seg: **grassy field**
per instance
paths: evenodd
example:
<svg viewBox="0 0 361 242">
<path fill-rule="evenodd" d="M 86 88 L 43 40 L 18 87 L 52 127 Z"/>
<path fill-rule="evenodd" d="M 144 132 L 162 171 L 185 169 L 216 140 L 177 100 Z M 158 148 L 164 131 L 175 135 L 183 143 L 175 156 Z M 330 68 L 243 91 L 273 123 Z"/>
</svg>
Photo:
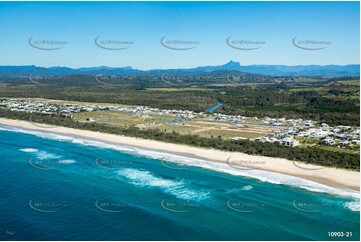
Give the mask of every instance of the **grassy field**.
<svg viewBox="0 0 361 242">
<path fill-rule="evenodd" d="M 232 87 L 243 86 L 247 86 L 254 87 L 262 85 L 274 85 L 277 83 L 218 83 L 216 84 L 211 84 L 208 86 L 219 87 Z"/>
<path fill-rule="evenodd" d="M 316 87 L 312 87 L 294 88 L 289 90 L 290 93 L 300 92 L 307 91 L 313 91 L 318 93 L 324 97 L 329 98 L 335 100 L 356 100 L 360 98 L 359 94 L 359 90 L 360 82 L 357 80 L 352 80 L 348 81 L 340 81 L 336 83 L 342 83 L 345 85 L 333 85 Z M 346 85 L 348 86 L 343 86 Z"/>
<path fill-rule="evenodd" d="M 229 139 L 235 137 L 240 137 L 244 138 L 253 139 L 264 135 L 267 133 L 253 132 L 248 130 L 244 131 L 240 129 L 241 130 L 236 130 L 224 129 L 213 127 L 209 127 L 201 128 L 195 125 L 194 127 L 191 123 L 187 123 L 187 125 L 182 124 L 170 125 L 161 125 L 149 127 L 147 128 L 153 129 L 157 128 L 163 131 L 171 133 L 172 131 L 177 132 L 181 134 L 191 134 L 198 135 L 202 137 L 206 137 L 209 138 L 213 137 L 215 138 L 219 136 L 220 136 L 225 139 Z"/>
<path fill-rule="evenodd" d="M 327 87 L 303 87 L 301 88 L 294 88 L 289 90 L 290 93 L 294 92 L 307 91 L 324 91 L 331 90 Z"/>
<path fill-rule="evenodd" d="M 360 86 L 360 80 L 344 80 L 342 81 L 338 81 L 338 83 L 346 85 L 356 86 Z"/>
<path fill-rule="evenodd" d="M 271 132 L 285 128 L 283 127 L 276 127 L 257 125 L 243 125 L 245 124 L 238 125 L 215 121 L 211 121 L 211 117 L 203 118 L 209 121 L 189 120 L 187 122 L 181 121 L 173 115 L 159 115 L 149 114 L 144 115 L 112 111 L 95 111 L 93 112 L 85 112 L 73 114 L 74 120 L 81 122 L 90 122 L 89 119 L 93 122 L 120 127 L 126 127 L 135 126 L 144 129 L 158 129 L 167 133 L 176 132 L 182 134 L 196 134 L 203 137 L 216 137 L 221 136 L 226 139 L 237 137 L 252 139 L 263 136 Z"/>
<path fill-rule="evenodd" d="M 359 147 L 355 147 L 352 149 L 347 149 L 336 147 L 324 146 L 320 146 L 317 148 L 321 149 L 335 152 L 340 152 L 352 154 L 356 154 L 360 153 Z"/>
<path fill-rule="evenodd" d="M 174 92 L 191 91 L 215 91 L 215 89 L 209 88 L 190 87 L 188 88 L 148 88 L 145 90 L 150 91 L 159 91 Z"/>
<path fill-rule="evenodd" d="M 265 135 L 266 134 L 248 132 L 244 132 L 240 130 L 225 130 L 219 129 L 221 130 L 214 130 L 202 131 L 198 133 L 200 136 L 205 137 L 212 137 L 216 138 L 216 137 L 220 136 L 225 139 L 229 139 L 234 137 L 238 137 L 250 139 L 254 139 Z"/>
<path fill-rule="evenodd" d="M 128 113 L 119 112 L 111 111 L 96 111 L 94 112 L 86 112 L 78 113 L 73 115 L 76 121 L 85 122 L 87 118 L 92 118 L 96 122 L 109 125 L 116 126 L 126 126 L 128 127 L 133 125 L 136 126 L 147 124 L 154 124 L 174 120 L 174 117 L 166 116 L 155 116 L 143 115 Z"/>
<path fill-rule="evenodd" d="M 162 131 L 170 133 L 174 131 L 175 132 L 177 132 L 181 134 L 193 134 L 198 128 L 196 127 L 183 125 L 181 124 L 172 124 L 174 125 L 167 124 L 163 124 L 161 125 L 156 125 L 147 127 L 147 129 L 158 129 Z"/>
<path fill-rule="evenodd" d="M 260 125 L 231 124 L 222 122 L 214 122 L 210 121 L 210 117 L 206 118 L 207 122 L 196 120 L 189 120 L 186 122 L 179 122 L 174 115 L 164 115 L 160 116 L 156 115 L 144 115 L 112 111 L 96 111 L 94 112 L 86 112 L 74 114 L 74 120 L 81 122 L 90 122 L 86 119 L 92 118 L 95 122 L 112 126 L 124 127 L 135 126 L 144 129 L 157 129 L 169 133 L 176 132 L 185 135 L 198 135 L 202 137 L 213 138 L 221 137 L 224 139 L 230 139 L 236 137 L 250 139 L 254 139 L 285 128 L 285 127 L 266 126 Z M 352 153 L 357 153 L 358 151 L 357 146 L 352 149 L 347 149 L 335 147 L 321 146 L 317 145 L 314 140 L 304 139 L 299 139 L 303 147 L 315 146 L 325 150 L 337 152 Z"/>
</svg>

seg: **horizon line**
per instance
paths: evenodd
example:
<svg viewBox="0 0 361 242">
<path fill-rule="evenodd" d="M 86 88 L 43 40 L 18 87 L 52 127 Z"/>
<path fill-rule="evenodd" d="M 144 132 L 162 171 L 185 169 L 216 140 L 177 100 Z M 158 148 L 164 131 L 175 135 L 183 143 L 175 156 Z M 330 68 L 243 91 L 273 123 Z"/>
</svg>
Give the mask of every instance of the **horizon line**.
<svg viewBox="0 0 361 242">
<path fill-rule="evenodd" d="M 34 66 L 40 68 L 67 68 L 71 69 L 92 68 L 97 68 L 101 67 L 112 68 L 130 68 L 134 70 L 144 71 L 159 70 L 166 70 L 187 69 L 193 69 L 201 67 L 213 67 L 222 66 L 227 64 L 231 62 L 237 63 L 241 66 L 246 66 L 244 67 L 251 66 L 285 66 L 289 67 L 306 66 L 322 66 L 320 67 L 327 66 L 343 66 L 356 65 L 360 65 L 360 63 L 338 64 L 302 64 L 295 65 L 277 64 L 252 64 L 242 65 L 240 62 L 231 60 L 224 64 L 216 65 L 202 65 L 190 67 L 183 67 L 161 68 L 139 69 L 132 66 L 108 66 L 104 65 L 94 66 L 80 66 L 76 67 L 66 66 L 39 66 L 34 64 L 24 65 L 0 65 L 0 67 L 27 67 Z"/>
</svg>

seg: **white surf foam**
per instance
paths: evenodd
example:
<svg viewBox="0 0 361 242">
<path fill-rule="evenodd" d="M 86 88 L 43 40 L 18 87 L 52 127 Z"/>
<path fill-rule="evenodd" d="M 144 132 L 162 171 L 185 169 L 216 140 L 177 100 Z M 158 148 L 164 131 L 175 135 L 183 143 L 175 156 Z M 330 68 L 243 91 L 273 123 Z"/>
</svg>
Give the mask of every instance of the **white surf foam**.
<svg viewBox="0 0 361 242">
<path fill-rule="evenodd" d="M 248 191 L 253 189 L 253 186 L 249 185 L 245 185 L 247 186 L 244 186 L 240 189 L 243 191 Z"/>
<path fill-rule="evenodd" d="M 360 211 L 360 201 L 355 201 L 353 202 L 348 202 L 344 203 L 344 206 L 352 211 Z"/>
<path fill-rule="evenodd" d="M 241 176 L 254 178 L 262 181 L 271 183 L 276 184 L 281 184 L 293 186 L 305 189 L 310 191 L 327 193 L 344 197 L 359 198 L 359 192 L 349 189 L 335 188 L 315 182 L 296 177 L 278 173 L 267 171 L 252 169 L 239 169 L 235 167 L 222 163 L 211 162 L 199 159 L 193 158 L 184 157 L 171 154 L 166 154 L 154 151 L 137 150 L 139 154 L 149 157 L 157 159 L 161 159 L 174 162 L 179 162 L 179 160 L 181 164 L 186 164 L 189 166 L 196 166 L 237 176 Z"/>
<path fill-rule="evenodd" d="M 38 152 L 38 149 L 32 148 L 22 148 L 24 149 L 19 149 L 20 151 L 28 153 L 34 153 Z"/>
<path fill-rule="evenodd" d="M 119 150 L 117 151 L 125 152 L 130 151 L 128 152 L 132 152 L 135 150 L 131 147 L 128 147 L 124 146 L 109 144 L 102 142 L 95 141 L 86 139 L 69 136 L 56 134 L 54 133 L 46 132 L 31 130 L 24 129 L 12 127 L 6 128 L 8 127 L 2 127 L 1 130 L 3 130 L 22 133 L 31 134 L 44 139 L 49 139 L 59 141 L 70 142 L 75 144 L 79 144 L 87 146 L 93 146 L 101 148 Z"/>
<path fill-rule="evenodd" d="M 60 160 L 59 163 L 62 164 L 69 164 L 76 163 L 76 161 L 71 159 L 66 159 L 68 160 Z"/>
<path fill-rule="evenodd" d="M 253 189 L 253 186 L 249 185 L 246 185 L 240 188 L 227 189 L 225 193 L 227 194 L 238 193 L 244 193 L 245 191 L 249 191 Z"/>
<path fill-rule="evenodd" d="M 146 150 L 125 146 L 108 144 L 101 142 L 67 136 L 44 132 L 20 129 L 11 127 L 12 128 L 3 128 L 6 130 L 15 132 L 28 133 L 47 139 L 51 139 L 59 141 L 64 141 L 76 143 L 82 141 L 84 145 L 117 150 L 123 152 L 128 152 L 150 158 L 155 159 L 178 163 L 178 164 L 190 166 L 194 166 L 238 176 L 248 177 L 275 184 L 282 184 L 302 188 L 310 191 L 317 192 L 327 193 L 343 197 L 353 198 L 359 200 L 359 192 L 350 189 L 336 188 L 300 178 L 273 172 L 251 169 L 246 169 L 244 170 L 229 166 L 223 163 L 217 163 L 199 159 L 180 156 L 162 152 L 152 151 Z"/>
<path fill-rule="evenodd" d="M 144 187 L 157 188 L 170 195 L 172 195 L 180 199 L 196 201 L 201 201 L 208 198 L 209 192 L 197 191 L 190 189 L 188 184 L 183 181 L 176 181 L 159 177 L 155 175 L 148 171 L 133 169 L 124 169 L 117 172 L 117 174 L 129 180 L 131 184 L 138 186 Z"/>
<path fill-rule="evenodd" d="M 39 151 L 38 149 L 32 148 L 24 148 L 19 150 L 26 153 L 34 153 L 37 157 L 37 158 L 41 160 L 52 159 L 56 159 L 61 158 L 61 156 L 44 151 Z"/>
<path fill-rule="evenodd" d="M 38 159 L 42 160 L 57 159 L 61 158 L 63 156 L 61 156 L 54 154 L 44 151 L 39 151 L 35 153 Z"/>
</svg>

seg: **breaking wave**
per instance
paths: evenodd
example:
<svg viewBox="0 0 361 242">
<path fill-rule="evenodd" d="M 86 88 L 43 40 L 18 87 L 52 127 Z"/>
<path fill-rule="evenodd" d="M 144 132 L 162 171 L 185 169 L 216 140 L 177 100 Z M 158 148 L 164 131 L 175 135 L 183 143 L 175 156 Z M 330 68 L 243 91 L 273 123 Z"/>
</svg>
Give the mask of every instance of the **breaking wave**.
<svg viewBox="0 0 361 242">
<path fill-rule="evenodd" d="M 172 195 L 179 199 L 197 201 L 201 201 L 207 199 L 209 196 L 209 192 L 202 191 L 198 191 L 191 189 L 189 184 L 183 181 L 166 179 L 155 175 L 148 171 L 143 170 L 131 169 L 123 169 L 125 170 L 118 171 L 117 174 L 122 177 L 129 181 L 131 184 L 142 187 L 154 188 L 159 189 L 168 195 Z"/>
<path fill-rule="evenodd" d="M 350 189 L 336 188 L 300 178 L 283 174 L 267 171 L 253 169 L 241 170 L 223 163 L 219 163 L 193 158 L 186 157 L 162 152 L 146 150 L 133 147 L 109 144 L 102 142 L 94 141 L 75 137 L 60 135 L 52 133 L 21 129 L 12 127 L 10 128 L 1 128 L 4 130 L 32 134 L 42 138 L 75 143 L 90 146 L 94 146 L 102 148 L 111 149 L 127 153 L 139 155 L 154 159 L 172 162 L 189 167 L 194 166 L 238 176 L 248 177 L 275 184 L 282 184 L 300 188 L 315 192 L 319 192 L 331 194 L 338 196 L 356 199 L 356 201 L 345 205 L 349 209 L 353 210 L 359 202 L 359 192 Z M 164 180 L 151 174 L 146 171 L 128 170 L 126 173 L 120 174 L 132 180 L 137 185 L 145 185 L 151 187 L 161 187 L 165 192 L 177 194 L 180 197 L 185 196 L 182 192 L 182 188 L 183 184 L 179 181 Z M 189 192 L 191 198 L 196 197 L 195 193 Z M 138 178 L 131 174 L 138 174 L 143 178 Z M 252 188 L 246 186 L 243 190 L 252 189 Z M 29 148 L 24 149 L 29 151 Z"/>
</svg>

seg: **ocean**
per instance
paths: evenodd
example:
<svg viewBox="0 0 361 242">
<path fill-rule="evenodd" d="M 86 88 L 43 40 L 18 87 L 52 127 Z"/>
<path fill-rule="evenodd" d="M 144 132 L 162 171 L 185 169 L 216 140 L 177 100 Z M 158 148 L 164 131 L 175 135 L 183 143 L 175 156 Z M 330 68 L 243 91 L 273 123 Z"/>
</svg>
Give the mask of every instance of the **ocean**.
<svg viewBox="0 0 361 242">
<path fill-rule="evenodd" d="M 130 147 L 109 144 L 45 132 L 23 130 L 0 125 L 0 230 L 0 240 L 248 240 L 360 240 L 360 231 L 359 192 L 346 189 L 338 189 L 290 176 L 257 170 L 237 168 L 196 159 Z"/>
</svg>

